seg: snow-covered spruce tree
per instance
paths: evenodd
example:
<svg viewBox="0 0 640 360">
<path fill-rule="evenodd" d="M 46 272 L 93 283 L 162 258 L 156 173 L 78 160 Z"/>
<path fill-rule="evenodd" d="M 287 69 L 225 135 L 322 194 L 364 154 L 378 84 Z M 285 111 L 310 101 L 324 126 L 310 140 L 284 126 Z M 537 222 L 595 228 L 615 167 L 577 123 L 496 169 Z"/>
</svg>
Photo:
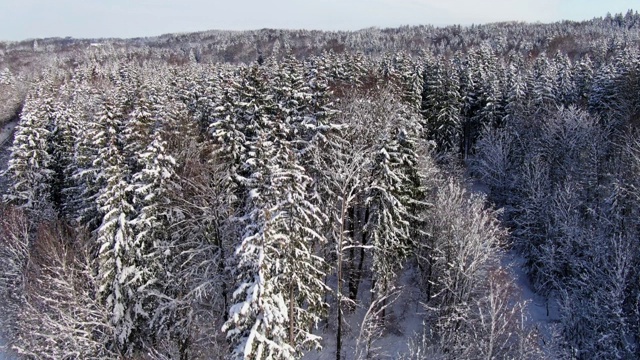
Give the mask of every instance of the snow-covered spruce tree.
<svg viewBox="0 0 640 360">
<path fill-rule="evenodd" d="M 343 76 L 339 80 L 345 81 L 347 84 L 356 85 L 362 85 L 368 71 L 371 67 L 369 61 L 371 61 L 360 52 L 352 54 L 345 52 L 339 58 L 338 64 L 342 63 L 344 71 Z"/>
<path fill-rule="evenodd" d="M 166 153 L 164 141 L 160 132 L 156 131 L 153 135 L 152 141 L 139 156 L 138 165 L 141 169 L 138 173 L 134 174 L 130 188 L 137 215 L 131 222 L 135 237 L 132 242 L 130 251 L 134 253 L 134 264 L 139 272 L 131 281 L 139 299 L 135 306 L 141 308 L 136 310 L 146 317 L 154 318 L 154 312 L 157 307 L 156 303 L 162 299 L 162 284 L 156 284 L 156 282 L 163 280 L 165 271 L 170 270 L 163 268 L 163 256 L 162 249 L 168 248 L 169 236 L 169 222 L 168 215 L 169 197 L 168 193 L 174 185 L 172 179 L 175 175 L 174 169 L 176 165 L 175 160 Z M 155 296 L 151 293 L 156 293 L 161 296 Z M 149 331 L 151 329 L 140 329 Z"/>
<path fill-rule="evenodd" d="M 508 127 L 510 123 L 514 123 L 518 119 L 524 116 L 527 108 L 526 100 L 528 91 L 523 68 L 512 62 L 507 69 L 505 89 L 505 93 L 504 97 L 505 101 L 504 117 L 501 123 Z"/>
<path fill-rule="evenodd" d="M 305 80 L 311 95 L 309 102 L 309 113 L 311 114 L 316 125 L 326 126 L 328 121 L 335 112 L 332 96 L 332 92 L 329 86 L 329 77 L 330 65 L 325 57 L 315 57 L 309 60 L 305 65 Z"/>
<path fill-rule="evenodd" d="M 138 157 L 147 147 L 151 140 L 151 132 L 154 126 L 155 121 L 153 111 L 153 106 L 148 87 L 142 83 L 136 91 L 136 95 L 133 101 L 132 109 L 125 123 L 122 136 L 124 145 L 124 154 L 129 168 L 132 173 L 136 173 L 140 171 Z"/>
<path fill-rule="evenodd" d="M 574 98 L 577 105 L 584 108 L 588 105 L 589 95 L 593 80 L 594 73 L 593 64 L 588 54 L 582 58 L 574 62 L 572 74 L 572 81 L 575 85 L 575 91 Z"/>
<path fill-rule="evenodd" d="M 202 140 L 199 136 L 197 124 L 193 121 L 189 113 L 187 106 L 182 99 L 180 92 L 180 84 L 176 78 L 181 74 L 172 72 L 167 77 L 168 83 L 160 87 L 158 93 L 158 99 L 154 101 L 154 117 L 163 119 L 164 139 L 167 143 L 167 150 L 176 160 L 177 164 L 185 164 L 190 160 L 194 159 L 202 150 Z"/>
<path fill-rule="evenodd" d="M 532 106 L 536 115 L 543 116 L 554 111 L 558 104 L 556 84 L 555 79 L 557 71 L 554 63 L 549 61 L 545 53 L 542 53 L 537 57 L 533 66 L 532 76 L 530 80 L 531 82 L 529 86 L 532 92 Z"/>
<path fill-rule="evenodd" d="M 461 138 L 461 113 L 462 99 L 460 95 L 459 83 L 450 63 L 440 57 L 439 59 L 428 59 L 424 67 L 424 84 L 422 96 L 422 113 L 425 119 L 423 126 L 427 134 L 428 139 L 435 141 L 440 151 L 451 151 L 456 149 L 460 142 Z"/>
<path fill-rule="evenodd" d="M 401 269 L 412 247 L 411 232 L 411 224 L 415 219 L 412 213 L 420 199 L 420 180 L 417 175 L 416 164 L 418 156 L 415 151 L 416 142 L 420 133 L 419 118 L 396 99 L 384 90 L 369 113 L 373 120 L 364 122 L 375 123 L 379 133 L 376 143 L 371 150 L 371 178 L 365 189 L 366 195 L 365 205 L 369 214 L 364 230 L 371 236 L 369 243 L 373 248 L 372 266 L 375 298 L 388 297 L 394 289 L 396 273 Z M 384 321 L 385 311 L 380 314 Z M 386 306 L 383 300 L 382 306 Z"/>
<path fill-rule="evenodd" d="M 318 125 L 316 115 L 312 106 L 312 101 L 313 97 L 309 84 L 305 81 L 303 64 L 292 57 L 286 57 L 277 70 L 273 81 L 273 85 L 275 92 L 275 100 L 278 104 L 278 117 L 281 117 L 287 125 L 283 130 L 287 132 L 282 134 L 296 149 L 296 155 L 301 155 L 306 153 L 306 149 L 317 131 Z M 321 93 L 316 93 L 316 96 L 322 96 Z M 323 104 L 315 104 L 318 106 L 324 107 Z"/>
<path fill-rule="evenodd" d="M 112 103 L 113 99 L 104 99 L 100 114 L 100 118 L 104 139 L 98 150 L 98 155 L 94 163 L 100 171 L 100 176 L 104 182 L 97 198 L 98 209 L 102 215 L 102 221 L 96 232 L 98 288 L 98 296 L 103 300 L 111 315 L 111 322 L 115 328 L 115 338 L 109 346 L 122 352 L 126 353 L 132 349 L 132 343 L 138 330 L 140 319 L 148 316 L 143 308 L 138 288 L 146 283 L 145 268 L 139 267 L 136 261 L 135 237 L 130 220 L 136 216 L 135 210 L 130 201 L 129 174 L 123 154 L 120 139 L 122 116 L 117 107 Z"/>
<path fill-rule="evenodd" d="M 484 80 L 482 91 L 483 96 L 482 107 L 476 115 L 480 128 L 475 131 L 474 145 L 483 126 L 499 127 L 502 125 L 502 121 L 505 115 L 503 96 L 503 89 L 502 89 L 504 81 L 496 76 L 494 76 Z M 506 71 L 500 70 L 500 74 Z"/>
<path fill-rule="evenodd" d="M 422 65 L 405 52 L 401 52 L 395 56 L 394 61 L 395 74 L 399 81 L 400 94 L 403 102 L 416 111 L 421 109 L 423 86 L 424 78 Z"/>
<path fill-rule="evenodd" d="M 75 221 L 91 230 L 95 230 L 102 222 L 104 213 L 99 209 L 100 205 L 97 199 L 106 187 L 106 174 L 104 170 L 108 167 L 105 150 L 111 141 L 119 150 L 122 146 L 120 135 L 123 129 L 122 96 L 112 89 L 101 89 L 93 88 L 87 84 L 84 88 L 90 94 L 76 94 L 76 102 L 88 102 L 78 106 L 85 106 L 83 113 L 78 119 L 77 133 L 72 166 L 73 170 L 72 179 L 75 184 L 73 192 L 77 197 L 71 204 Z M 103 95 L 97 94 L 100 90 L 104 91 Z"/>
<path fill-rule="evenodd" d="M 238 198 L 242 197 L 244 171 L 242 167 L 248 156 L 247 143 L 252 135 L 251 128 L 256 126 L 251 124 L 253 111 L 250 96 L 243 93 L 244 89 L 256 85 L 241 85 L 238 80 L 232 77 L 228 78 L 220 76 L 220 81 L 225 81 L 228 85 L 216 100 L 217 104 L 213 114 L 210 130 L 214 145 L 212 152 L 217 161 L 224 167 L 228 174 L 225 179 L 232 188 L 232 193 Z M 257 90 L 267 92 L 265 88 Z"/>
<path fill-rule="evenodd" d="M 275 114 L 280 114 L 273 97 L 267 92 L 261 70 L 257 66 L 249 69 L 241 90 L 241 101 L 238 121 L 244 124 L 243 133 L 248 152 L 244 154 L 243 175 L 235 175 L 247 189 L 243 219 L 245 230 L 240 243 L 236 250 L 231 271 L 236 280 L 237 288 L 232 296 L 236 302 L 230 309 L 229 318 L 224 327 L 234 347 L 233 356 L 241 358 L 290 358 L 305 348 L 318 346 L 318 339 L 309 332 L 310 328 L 318 319 L 325 306 L 322 297 L 324 293 L 324 261 L 312 253 L 312 240 L 324 241 L 314 228 L 314 223 L 322 221 L 320 215 L 309 202 L 308 191 L 310 180 L 298 164 L 295 155 L 295 147 L 289 137 L 292 131 L 290 123 Z"/>
<path fill-rule="evenodd" d="M 250 160 L 257 166 L 252 177 L 256 182 L 256 187 L 249 191 L 245 213 L 246 225 L 242 240 L 234 255 L 235 268 L 231 270 L 234 276 L 237 287 L 233 294 L 234 305 L 230 307 L 229 318 L 223 329 L 234 346 L 233 357 L 240 359 L 256 359 L 271 358 L 284 359 L 293 358 L 295 351 L 294 345 L 289 342 L 287 330 L 289 308 L 285 301 L 286 280 L 283 271 L 288 264 L 281 259 L 288 240 L 286 234 L 281 233 L 275 223 L 280 220 L 280 210 L 271 200 L 276 196 L 286 196 L 286 194 L 275 194 L 270 181 L 273 175 L 264 161 L 273 153 L 261 154 L 257 151 L 267 151 L 273 144 L 262 138 L 257 138 L 255 144 L 256 158 Z"/>
<path fill-rule="evenodd" d="M 616 121 L 613 123 L 618 131 L 624 132 L 627 124 L 634 121 L 640 111 L 640 102 L 635 94 L 640 93 L 640 52 L 636 49 L 632 47 L 627 47 L 620 52 L 613 62 L 618 75 L 615 81 L 615 97 L 613 109 L 613 116 Z"/>
<path fill-rule="evenodd" d="M 97 227 L 101 219 L 98 219 L 97 207 L 95 201 L 99 186 L 97 182 L 99 170 L 92 165 L 97 155 L 97 149 L 95 145 L 101 141 L 94 142 L 94 136 L 99 130 L 99 126 L 93 117 L 94 108 L 97 104 L 93 93 L 95 92 L 87 81 L 86 75 L 79 69 L 70 80 L 70 97 L 67 104 L 67 120 L 69 124 L 69 130 L 73 131 L 74 142 L 70 161 L 64 175 L 65 180 L 68 186 L 63 192 L 64 201 L 63 212 L 68 219 L 82 225 L 89 224 L 91 229 Z"/>
<path fill-rule="evenodd" d="M 460 135 L 459 154 L 465 159 L 473 149 L 476 140 L 484 124 L 493 120 L 499 120 L 498 109 L 501 94 L 498 73 L 498 61 L 492 49 L 487 44 L 483 44 L 473 49 L 463 58 L 456 56 L 453 60 L 459 79 L 459 91 L 461 99 Z"/>
<path fill-rule="evenodd" d="M 74 168 L 74 149 L 78 132 L 78 124 L 77 120 L 78 112 L 75 108 L 71 98 L 72 92 L 72 84 L 63 84 L 61 87 L 59 97 L 52 105 L 53 114 L 50 128 L 49 147 L 49 152 L 52 158 L 51 167 L 52 173 L 51 199 L 53 204 L 58 211 L 66 217 L 72 218 L 73 214 L 71 205 L 75 199 L 70 197 L 76 185 L 72 178 Z"/>
<path fill-rule="evenodd" d="M 316 248 L 324 245 L 326 241 L 323 235 L 315 230 L 320 228 L 325 220 L 323 215 L 313 203 L 311 187 L 312 182 L 301 166 L 297 165 L 292 151 L 283 149 L 288 152 L 283 156 L 284 165 L 274 170 L 274 184 L 287 199 L 278 204 L 281 216 L 271 226 L 275 227 L 289 239 L 282 239 L 286 265 L 283 271 L 285 282 L 285 297 L 288 302 L 288 336 L 289 342 L 300 354 L 303 349 L 319 348 L 319 337 L 314 336 L 311 332 L 324 315 L 328 304 L 324 303 L 326 265 L 325 260 L 316 255 Z"/>
<path fill-rule="evenodd" d="M 594 72 L 593 79 L 590 90 L 588 94 L 588 102 L 589 110 L 604 118 L 607 121 L 613 112 L 615 95 L 617 90 L 616 88 L 615 79 L 617 76 L 617 71 L 613 64 L 608 63 L 603 65 Z"/>
<path fill-rule="evenodd" d="M 96 121 L 82 119 L 79 123 L 79 132 L 78 137 L 80 140 L 76 145 L 74 157 L 74 164 L 75 170 L 72 177 L 77 186 L 75 190 L 78 197 L 71 206 L 74 212 L 76 221 L 80 224 L 88 226 L 90 229 L 94 229 L 101 223 L 101 218 L 96 201 L 100 190 L 104 185 L 104 179 L 101 174 L 100 167 L 93 163 L 98 159 L 98 150 L 93 144 L 99 144 L 104 141 L 102 129 Z"/>
<path fill-rule="evenodd" d="M 121 111 L 125 114 L 132 111 L 137 97 L 137 91 L 140 87 L 142 80 L 139 66 L 128 59 L 124 58 L 117 58 L 114 63 L 109 75 L 109 79 L 113 86 L 119 97 L 119 104 L 121 107 Z"/>
<path fill-rule="evenodd" d="M 315 140 L 325 132 L 326 123 L 333 112 L 328 97 L 328 89 L 318 81 L 325 81 L 317 77 L 309 83 L 305 81 L 302 64 L 291 57 L 287 57 L 276 75 L 274 86 L 279 110 L 276 119 L 280 118 L 285 121 L 276 121 L 273 131 L 282 144 L 278 149 L 280 166 L 278 181 L 282 193 L 291 194 L 286 203 L 282 204 L 285 216 L 289 218 L 286 230 L 291 236 L 293 258 L 288 259 L 292 264 L 289 303 L 289 316 L 290 320 L 289 333 L 290 342 L 297 344 L 298 349 L 318 348 L 318 340 L 305 330 L 294 329 L 299 326 L 311 330 L 325 312 L 324 293 L 329 289 L 323 284 L 326 268 L 325 260 L 316 255 L 327 243 L 325 236 L 321 230 L 327 220 L 325 214 L 321 210 L 321 202 L 319 197 L 317 179 L 319 175 L 313 163 Z M 308 85 L 312 84 L 316 85 L 314 95 Z M 298 256 L 305 260 L 301 262 L 295 260 Z M 299 274 L 309 274 L 304 277 Z"/>
<path fill-rule="evenodd" d="M 42 89 L 29 92 L 20 116 L 20 121 L 16 130 L 7 172 L 10 183 L 7 193 L 4 198 L 5 201 L 36 212 L 46 211 L 49 207 L 51 182 L 53 173 L 50 169 L 52 159 L 48 151 L 49 123 L 49 115 L 45 107 Z"/>
</svg>

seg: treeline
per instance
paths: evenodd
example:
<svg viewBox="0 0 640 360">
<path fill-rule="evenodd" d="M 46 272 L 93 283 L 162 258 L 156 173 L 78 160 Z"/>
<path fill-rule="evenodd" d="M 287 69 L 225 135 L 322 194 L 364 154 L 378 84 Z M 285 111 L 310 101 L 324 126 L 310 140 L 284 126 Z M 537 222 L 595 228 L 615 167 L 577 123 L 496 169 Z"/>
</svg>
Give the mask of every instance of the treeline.
<svg viewBox="0 0 640 360">
<path fill-rule="evenodd" d="M 250 64 L 260 56 L 281 59 L 292 54 L 298 58 L 318 56 L 326 52 L 361 54 L 378 57 L 388 53 L 404 51 L 414 56 L 426 53 L 449 56 L 488 44 L 503 57 L 511 53 L 526 57 L 535 56 L 543 52 L 551 54 L 561 50 L 573 59 L 588 54 L 595 55 L 611 53 L 612 48 L 621 43 L 631 44 L 639 41 L 640 17 L 636 11 L 630 10 L 625 13 L 621 13 L 579 22 L 565 21 L 549 24 L 531 24 L 519 22 L 506 22 L 482 25 L 437 27 L 428 25 L 393 28 L 369 28 L 356 31 L 326 31 L 266 29 L 246 31 L 230 31 L 218 30 L 181 34 L 167 34 L 155 37 L 126 39 L 84 39 L 62 38 L 33 39 L 17 42 L 0 42 L 0 69 L 7 67 L 16 73 L 24 71 L 29 72 L 45 63 L 58 62 L 73 66 L 74 60 L 87 49 L 92 49 L 108 58 L 114 52 L 128 53 L 130 57 L 167 62 L 174 64 L 199 63 L 217 63 Z"/>
</svg>

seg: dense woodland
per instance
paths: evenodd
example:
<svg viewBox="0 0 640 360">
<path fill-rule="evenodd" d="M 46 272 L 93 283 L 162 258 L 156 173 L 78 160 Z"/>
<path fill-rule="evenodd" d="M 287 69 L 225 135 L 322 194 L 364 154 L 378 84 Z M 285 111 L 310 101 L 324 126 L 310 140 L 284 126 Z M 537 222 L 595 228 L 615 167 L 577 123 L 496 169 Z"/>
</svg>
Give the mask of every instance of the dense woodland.
<svg viewBox="0 0 640 360">
<path fill-rule="evenodd" d="M 549 24 L 505 23 L 465 27 L 410 27 L 342 32 L 278 31 L 227 32 L 219 31 L 127 40 L 46 39 L 0 44 L 0 123 L 20 115 L 3 181 L 0 215 L 0 327 L 10 350 L 27 358 L 76 359 L 293 359 L 330 345 L 334 359 L 628 359 L 640 357 L 640 15 L 631 11 L 590 21 Z M 559 319 L 548 335 L 529 322 L 512 270 L 501 262 L 508 251 L 525 258 L 525 271 L 536 292 L 559 310 Z M 393 331 L 401 317 L 420 317 L 423 325 L 419 334 L 406 334 L 406 352 L 390 353 L 376 343 Z M 407 315 L 397 309 L 414 292 Z M 348 321 L 357 310 L 365 313 L 357 324 Z"/>
</svg>

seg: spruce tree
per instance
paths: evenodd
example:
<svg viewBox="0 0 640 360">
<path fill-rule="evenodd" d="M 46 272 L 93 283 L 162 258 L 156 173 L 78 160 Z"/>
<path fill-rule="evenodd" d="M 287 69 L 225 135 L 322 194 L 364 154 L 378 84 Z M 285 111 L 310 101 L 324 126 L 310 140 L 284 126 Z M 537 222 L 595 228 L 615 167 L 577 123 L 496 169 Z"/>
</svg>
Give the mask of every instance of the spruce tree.
<svg viewBox="0 0 640 360">
<path fill-rule="evenodd" d="M 7 171 L 10 182 L 9 188 L 5 197 L 5 201 L 30 210 L 42 211 L 48 208 L 51 194 L 51 186 L 54 173 L 50 168 L 52 159 L 49 149 L 48 139 L 50 134 L 49 127 L 49 115 L 45 107 L 43 89 L 29 93 L 20 116 L 20 121 L 17 127 Z"/>
</svg>

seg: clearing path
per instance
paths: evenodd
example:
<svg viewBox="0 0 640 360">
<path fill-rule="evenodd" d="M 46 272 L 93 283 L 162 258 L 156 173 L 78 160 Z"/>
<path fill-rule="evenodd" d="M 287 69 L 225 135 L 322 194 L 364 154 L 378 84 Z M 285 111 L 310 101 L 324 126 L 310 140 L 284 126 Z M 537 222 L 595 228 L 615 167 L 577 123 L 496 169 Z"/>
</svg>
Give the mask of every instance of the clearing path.
<svg viewBox="0 0 640 360">
<path fill-rule="evenodd" d="M 501 262 L 504 267 L 509 267 L 512 271 L 514 277 L 514 281 L 521 292 L 521 300 L 526 302 L 527 325 L 531 326 L 537 329 L 544 343 L 550 345 L 553 341 L 554 327 L 560 320 L 558 300 L 551 298 L 547 299 L 535 292 L 525 270 L 525 260 L 520 254 L 512 249 L 504 254 Z"/>
<path fill-rule="evenodd" d="M 10 155 L 10 149 L 12 142 L 15 129 L 18 123 L 18 119 L 17 118 L 0 127 L 0 196 L 5 193 L 7 184 L 7 180 L 4 175 L 4 172 L 7 168 Z"/>
<path fill-rule="evenodd" d="M 16 118 L 6 124 L 0 127 L 0 149 L 4 148 L 6 144 L 4 143 L 9 143 L 9 141 L 12 137 L 14 131 L 18 123 L 18 119 Z"/>
</svg>

